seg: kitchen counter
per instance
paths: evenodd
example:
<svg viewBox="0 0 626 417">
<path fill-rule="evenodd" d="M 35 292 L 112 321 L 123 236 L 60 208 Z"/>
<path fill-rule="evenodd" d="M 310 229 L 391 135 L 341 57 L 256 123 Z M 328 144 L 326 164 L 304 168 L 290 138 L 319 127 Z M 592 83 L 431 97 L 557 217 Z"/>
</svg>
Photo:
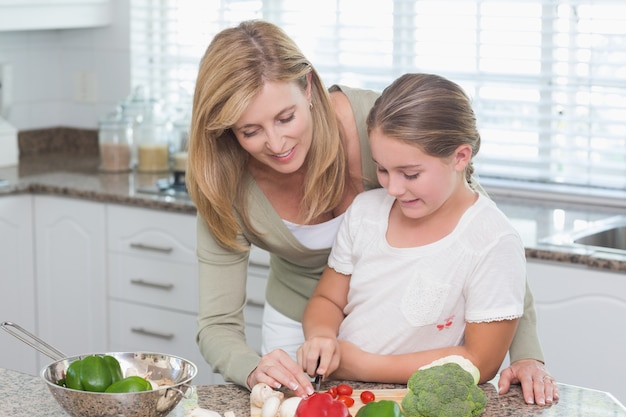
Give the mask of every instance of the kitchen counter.
<svg viewBox="0 0 626 417">
<path fill-rule="evenodd" d="M 188 196 L 171 196 L 146 193 L 140 190 L 155 189 L 157 180 L 170 177 L 168 173 L 161 174 L 125 173 L 102 173 L 98 171 L 99 157 L 92 155 L 76 155 L 60 153 L 27 155 L 21 158 L 18 166 L 0 168 L 0 179 L 9 183 L 0 187 L 0 196 L 19 193 L 49 194 L 183 213 L 195 214 L 196 210 Z M 527 258 L 570 263 L 610 271 L 626 271 L 626 253 L 609 253 L 583 247 L 555 246 L 542 241 L 546 237 L 615 215 L 624 214 L 624 208 L 601 205 L 586 205 L 557 201 L 548 201 L 510 196 L 491 191 L 487 185 L 486 190 L 519 231 L 525 244 Z"/>
<path fill-rule="evenodd" d="M 504 417 L 508 416 L 525 417 L 539 416 L 546 417 L 626 417 L 626 408 L 608 393 L 563 384 L 559 384 L 561 398 L 559 402 L 551 406 L 526 405 L 523 401 L 519 386 L 514 386 L 509 393 L 499 396 L 492 384 L 484 384 L 480 386 L 486 392 L 488 399 L 486 410 L 481 417 Z M 68 417 L 54 399 L 43 381 L 38 377 L 0 368 L 0 414 L 4 417 Z M 227 411 L 233 411 L 237 417 L 246 417 L 250 415 L 249 392 L 241 387 L 229 384 L 227 385 L 196 386 L 197 402 L 200 407 L 214 410 L 222 414 Z M 401 385 L 350 383 L 357 389 L 406 388 Z M 183 405 L 189 407 L 188 402 L 178 406 L 169 416 L 174 417 L 184 417 Z M 330 382 L 326 382 L 321 389 L 325 389 Z"/>
</svg>

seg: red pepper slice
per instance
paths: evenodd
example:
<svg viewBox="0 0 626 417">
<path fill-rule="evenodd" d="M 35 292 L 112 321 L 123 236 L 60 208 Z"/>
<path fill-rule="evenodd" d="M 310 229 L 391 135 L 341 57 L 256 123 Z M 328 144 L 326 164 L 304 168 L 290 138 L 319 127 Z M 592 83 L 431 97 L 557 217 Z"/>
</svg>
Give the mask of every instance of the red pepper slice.
<svg viewBox="0 0 626 417">
<path fill-rule="evenodd" d="M 344 402 L 333 399 L 329 393 L 321 392 L 323 393 L 315 393 L 308 397 L 300 401 L 295 413 L 295 417 L 351 417 L 348 408 Z"/>
</svg>

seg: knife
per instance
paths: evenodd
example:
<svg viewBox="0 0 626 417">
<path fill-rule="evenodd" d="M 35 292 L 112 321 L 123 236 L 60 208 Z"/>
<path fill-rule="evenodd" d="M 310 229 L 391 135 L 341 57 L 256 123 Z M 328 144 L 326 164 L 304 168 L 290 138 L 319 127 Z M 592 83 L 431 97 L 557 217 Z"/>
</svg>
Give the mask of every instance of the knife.
<svg viewBox="0 0 626 417">
<path fill-rule="evenodd" d="M 318 392 L 319 392 L 321 385 L 322 375 L 318 374 L 317 373 L 317 368 L 316 369 L 316 375 L 314 381 L 315 387 L 315 391 Z M 318 368 L 319 367 L 321 358 L 318 358 L 317 365 Z"/>
</svg>

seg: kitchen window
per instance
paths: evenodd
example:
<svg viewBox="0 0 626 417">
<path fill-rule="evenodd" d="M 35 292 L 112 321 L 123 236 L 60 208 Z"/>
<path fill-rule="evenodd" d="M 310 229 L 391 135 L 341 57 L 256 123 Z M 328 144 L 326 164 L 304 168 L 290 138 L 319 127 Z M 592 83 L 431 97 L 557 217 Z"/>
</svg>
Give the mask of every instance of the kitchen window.
<svg viewBox="0 0 626 417">
<path fill-rule="evenodd" d="M 481 181 L 495 178 L 509 180 L 514 184 L 575 186 L 598 191 L 626 191 L 626 4 L 619 0 L 457 0 L 384 0 L 369 2 L 358 0 L 319 0 L 308 2 L 293 0 L 215 0 L 199 2 L 168 0 L 132 0 L 132 81 L 135 86 L 141 85 L 154 97 L 177 105 L 177 111 L 188 114 L 199 60 L 214 34 L 245 19 L 262 18 L 278 24 L 293 38 L 316 67 L 327 85 L 337 83 L 380 90 L 405 72 L 434 72 L 445 76 L 462 85 L 472 98 L 482 138 L 482 148 L 475 162 Z"/>
</svg>

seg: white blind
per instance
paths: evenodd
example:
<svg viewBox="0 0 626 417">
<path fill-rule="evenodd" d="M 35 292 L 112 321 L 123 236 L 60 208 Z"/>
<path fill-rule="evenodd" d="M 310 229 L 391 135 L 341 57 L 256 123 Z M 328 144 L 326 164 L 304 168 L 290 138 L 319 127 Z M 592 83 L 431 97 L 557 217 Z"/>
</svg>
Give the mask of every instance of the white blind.
<svg viewBox="0 0 626 417">
<path fill-rule="evenodd" d="M 245 19 L 262 18 L 278 24 L 294 39 L 320 72 L 327 86 L 336 83 L 381 90 L 401 74 L 408 72 L 435 72 L 460 83 L 473 99 L 482 138 L 482 148 L 476 160 L 477 171 L 481 177 L 497 177 L 536 182 L 580 185 L 601 188 L 626 189 L 626 2 L 619 0 L 382 0 L 371 2 L 359 0 L 318 0 L 307 2 L 296 0 L 132 0 L 132 79 L 135 86 L 142 85 L 156 98 L 181 108 L 189 108 L 199 61 L 214 34 Z"/>
</svg>

